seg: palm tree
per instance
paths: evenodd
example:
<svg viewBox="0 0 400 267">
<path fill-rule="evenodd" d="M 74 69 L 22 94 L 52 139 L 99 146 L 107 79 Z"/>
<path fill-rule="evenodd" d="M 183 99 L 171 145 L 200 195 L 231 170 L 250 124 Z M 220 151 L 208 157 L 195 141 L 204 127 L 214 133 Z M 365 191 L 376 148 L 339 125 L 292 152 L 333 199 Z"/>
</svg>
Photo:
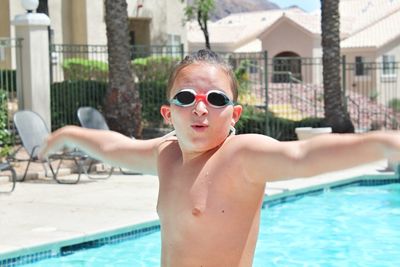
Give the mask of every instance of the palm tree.
<svg viewBox="0 0 400 267">
<path fill-rule="evenodd" d="M 354 132 L 354 127 L 348 114 L 345 109 L 343 92 L 341 89 L 340 66 L 340 25 L 339 0 L 321 0 L 321 23 L 322 39 L 323 61 L 323 75 L 324 97 L 324 109 L 326 122 L 332 127 L 333 132 L 341 133 L 348 132 Z"/>
<path fill-rule="evenodd" d="M 105 104 L 106 118 L 111 129 L 129 136 L 141 137 L 142 128 L 141 117 L 141 104 L 138 90 L 135 89 L 131 66 L 129 38 L 127 6 L 126 0 L 105 0 L 105 17 L 108 46 L 109 78 L 109 82 Z"/>
<path fill-rule="evenodd" d="M 205 40 L 205 47 L 209 49 L 211 49 L 208 29 L 208 22 L 210 13 L 214 10 L 216 6 L 215 4 L 215 0 L 193 0 L 188 3 L 184 10 L 185 12 L 185 20 L 187 21 L 191 21 L 192 19 L 196 19 L 201 30 L 202 30 Z M 181 2 L 185 3 L 185 0 L 181 0 Z"/>
</svg>

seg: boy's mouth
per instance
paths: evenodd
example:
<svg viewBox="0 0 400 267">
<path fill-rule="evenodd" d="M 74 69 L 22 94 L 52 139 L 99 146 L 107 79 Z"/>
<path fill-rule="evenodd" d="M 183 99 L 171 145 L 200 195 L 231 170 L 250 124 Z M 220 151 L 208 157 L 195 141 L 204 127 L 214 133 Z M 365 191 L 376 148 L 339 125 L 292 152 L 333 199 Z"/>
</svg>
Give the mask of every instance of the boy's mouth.
<svg viewBox="0 0 400 267">
<path fill-rule="evenodd" d="M 192 129 L 197 130 L 203 130 L 207 128 L 209 126 L 206 124 L 192 124 L 191 127 Z"/>
</svg>

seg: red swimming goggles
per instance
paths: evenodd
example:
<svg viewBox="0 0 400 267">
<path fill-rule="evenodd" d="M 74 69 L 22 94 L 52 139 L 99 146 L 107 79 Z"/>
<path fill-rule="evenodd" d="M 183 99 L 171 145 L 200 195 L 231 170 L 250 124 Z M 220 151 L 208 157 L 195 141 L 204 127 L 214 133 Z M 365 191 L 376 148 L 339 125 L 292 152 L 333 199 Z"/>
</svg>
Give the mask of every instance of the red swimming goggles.
<svg viewBox="0 0 400 267">
<path fill-rule="evenodd" d="M 211 90 L 204 94 L 198 94 L 192 89 L 183 89 L 177 93 L 173 98 L 169 100 L 169 103 L 177 106 L 184 107 L 189 107 L 195 105 L 198 101 L 202 101 L 206 103 L 210 106 L 216 108 L 222 108 L 228 105 L 234 105 L 234 102 L 228 98 L 228 96 L 224 92 L 217 90 Z"/>
</svg>

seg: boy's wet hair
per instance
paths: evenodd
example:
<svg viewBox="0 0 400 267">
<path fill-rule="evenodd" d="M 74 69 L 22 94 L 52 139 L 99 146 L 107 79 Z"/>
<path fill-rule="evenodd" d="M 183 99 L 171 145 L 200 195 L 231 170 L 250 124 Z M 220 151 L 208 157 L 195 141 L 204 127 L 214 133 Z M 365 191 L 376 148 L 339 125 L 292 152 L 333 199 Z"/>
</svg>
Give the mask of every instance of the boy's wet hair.
<svg viewBox="0 0 400 267">
<path fill-rule="evenodd" d="M 166 92 L 167 99 L 171 98 L 170 93 L 174 83 L 177 76 L 182 69 L 192 64 L 207 64 L 215 66 L 225 71 L 231 81 L 231 88 L 233 95 L 233 101 L 237 101 L 238 95 L 238 83 L 232 68 L 229 64 L 219 57 L 218 54 L 208 49 L 202 49 L 192 54 L 188 55 L 174 67 L 169 77 L 168 84 Z"/>
</svg>

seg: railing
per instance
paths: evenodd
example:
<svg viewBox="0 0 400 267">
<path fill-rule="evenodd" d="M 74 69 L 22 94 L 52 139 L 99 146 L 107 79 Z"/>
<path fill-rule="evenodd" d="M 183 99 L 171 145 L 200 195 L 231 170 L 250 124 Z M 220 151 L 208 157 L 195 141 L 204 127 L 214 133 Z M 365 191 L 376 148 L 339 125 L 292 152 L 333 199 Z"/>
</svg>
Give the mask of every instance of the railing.
<svg viewBox="0 0 400 267">
<path fill-rule="evenodd" d="M 355 107 L 356 105 L 357 115 L 357 125 L 360 125 L 361 124 L 360 115 L 361 117 L 360 111 L 360 107 L 350 96 L 346 96 L 347 101 L 350 101 Z"/>
<path fill-rule="evenodd" d="M 237 74 L 241 87 L 241 91 L 245 96 L 244 103 L 246 108 L 253 108 L 266 119 L 243 123 L 248 127 L 244 132 L 276 133 L 276 137 L 283 136 L 281 123 L 289 118 L 283 117 L 278 119 L 276 123 L 272 124 L 269 114 L 271 105 L 278 102 L 290 104 L 306 117 L 323 117 L 322 61 L 318 59 L 297 59 L 295 62 L 289 58 L 277 59 L 269 59 L 265 51 L 261 53 L 223 53 L 223 57 L 230 62 Z M 76 105 L 88 104 L 96 106 L 101 110 L 108 79 L 107 58 L 108 56 L 106 46 L 78 46 L 54 45 L 52 51 L 53 88 L 57 83 L 70 84 L 66 87 L 76 86 L 76 89 L 66 90 L 52 102 L 52 108 L 64 114 L 68 109 L 69 116 L 59 116 L 53 122 L 56 128 L 66 124 L 77 124 L 74 112 Z M 163 103 L 165 98 L 164 93 L 167 77 L 172 66 L 173 60 L 178 60 L 184 56 L 183 46 L 170 47 L 166 46 L 137 46 L 132 48 L 132 57 L 136 86 L 140 91 L 145 121 L 145 127 L 164 127 L 159 114 L 159 106 Z M 364 77 L 355 76 L 355 67 L 347 62 L 342 69 L 344 74 L 342 86 L 352 85 L 345 92 L 349 110 L 356 128 L 369 129 L 374 122 L 369 117 L 362 114 L 361 110 L 374 110 L 378 113 L 386 112 L 392 114 L 392 110 L 388 105 L 389 100 L 396 98 L 398 82 L 391 77 L 390 85 L 387 81 L 382 91 L 375 83 L 370 82 Z M 84 101 L 74 101 L 74 106 L 64 108 L 65 111 L 60 111 L 60 107 L 67 104 L 65 93 L 79 95 L 85 90 L 89 90 Z M 74 70 L 68 69 L 66 62 L 74 63 L 73 59 L 89 62 L 92 68 L 79 69 L 75 64 Z M 382 125 L 390 126 L 389 120 L 397 119 L 391 115 L 376 117 Z M 374 69 L 378 72 L 383 71 L 383 66 L 378 64 L 369 69 L 369 74 Z M 373 91 L 386 93 L 379 94 L 372 102 L 370 95 Z M 170 57 L 171 61 L 166 64 L 156 58 Z M 249 116 L 243 116 L 251 120 L 255 116 L 251 111 Z M 295 69 L 296 73 L 286 70 L 291 68 Z M 89 84 L 91 89 L 82 89 Z M 284 66 L 286 61 L 290 66 Z"/>
<path fill-rule="evenodd" d="M 20 62 L 21 58 L 22 38 L 0 38 L 0 147 L 14 142 L 13 134 L 15 131 L 12 119 L 14 114 L 18 109 L 18 93 L 22 88 L 22 72 L 16 68 L 17 63 Z"/>
<path fill-rule="evenodd" d="M 52 63 L 51 107 L 52 111 L 52 126 L 53 130 L 68 124 L 78 124 L 76 114 L 76 110 L 82 106 L 92 106 L 100 110 L 104 110 L 104 103 L 108 82 L 108 57 L 107 46 L 103 45 L 92 45 L 88 46 L 80 45 L 61 45 L 53 44 L 50 48 Z M 135 87 L 139 90 L 142 103 L 142 111 L 145 127 L 164 127 L 159 111 L 159 107 L 164 103 L 166 83 L 170 70 L 174 64 L 182 58 L 183 54 L 183 46 L 133 46 L 131 49 L 131 55 L 133 72 L 135 83 Z"/>
</svg>

